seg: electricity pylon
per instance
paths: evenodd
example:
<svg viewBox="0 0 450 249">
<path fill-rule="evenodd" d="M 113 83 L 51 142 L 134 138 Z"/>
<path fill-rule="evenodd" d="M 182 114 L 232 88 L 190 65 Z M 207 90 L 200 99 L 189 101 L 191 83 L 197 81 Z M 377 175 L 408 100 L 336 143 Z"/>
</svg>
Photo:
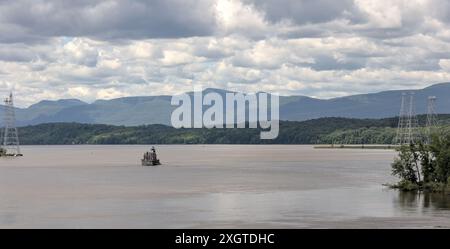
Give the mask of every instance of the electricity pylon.
<svg viewBox="0 0 450 249">
<path fill-rule="evenodd" d="M 18 131 L 16 124 L 15 111 L 14 106 L 13 95 L 11 92 L 9 96 L 4 101 L 4 128 L 2 134 L 2 148 L 5 149 L 8 155 L 17 156 L 21 156 L 19 140 Z"/>
<path fill-rule="evenodd" d="M 402 94 L 401 107 L 399 116 L 399 120 L 395 142 L 396 144 L 403 145 L 417 142 L 419 138 L 417 130 L 418 128 L 418 121 L 417 117 L 415 113 L 414 104 L 414 94 L 415 93 L 411 92 L 408 99 L 406 92 Z"/>
</svg>

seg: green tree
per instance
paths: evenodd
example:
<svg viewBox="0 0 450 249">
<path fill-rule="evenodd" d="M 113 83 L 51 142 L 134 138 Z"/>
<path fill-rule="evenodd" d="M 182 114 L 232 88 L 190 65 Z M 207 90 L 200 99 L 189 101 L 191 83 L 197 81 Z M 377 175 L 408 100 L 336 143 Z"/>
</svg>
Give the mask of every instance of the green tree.
<svg viewBox="0 0 450 249">
<path fill-rule="evenodd" d="M 402 146 L 397 150 L 399 151 L 399 155 L 394 161 L 392 164 L 392 174 L 395 176 L 399 177 L 402 181 L 406 181 L 417 184 L 418 183 L 418 179 L 416 169 L 416 163 L 414 153 L 415 152 L 411 151 L 411 146 Z"/>
<path fill-rule="evenodd" d="M 420 159 L 421 167 L 423 178 L 423 182 L 426 183 L 432 182 L 436 181 L 435 174 L 435 159 L 434 161 L 433 156 L 431 153 L 428 148 L 428 146 L 426 146 L 422 143 L 419 143 L 418 148 L 419 153 L 420 155 Z"/>
<path fill-rule="evenodd" d="M 435 170 L 436 177 L 438 181 L 444 183 L 448 183 L 450 175 L 450 135 L 448 132 L 447 134 L 435 135 L 433 137 L 432 142 L 430 146 L 430 150 L 434 157 L 436 161 Z"/>
</svg>

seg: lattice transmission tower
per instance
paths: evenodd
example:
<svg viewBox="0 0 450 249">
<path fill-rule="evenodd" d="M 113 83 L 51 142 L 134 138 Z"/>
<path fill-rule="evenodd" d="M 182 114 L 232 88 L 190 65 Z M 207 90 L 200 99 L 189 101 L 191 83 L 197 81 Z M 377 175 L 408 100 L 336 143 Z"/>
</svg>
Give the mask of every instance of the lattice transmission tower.
<svg viewBox="0 0 450 249">
<path fill-rule="evenodd" d="M 417 117 L 415 113 L 414 102 L 414 94 L 412 91 L 409 96 L 405 93 L 402 94 L 400 114 L 399 115 L 399 121 L 397 130 L 397 134 L 395 139 L 395 143 L 400 145 L 404 145 L 417 142 L 419 139 L 418 125 L 418 121 Z"/>
<path fill-rule="evenodd" d="M 397 132 L 394 143 L 397 144 L 403 144 L 404 140 L 405 129 L 407 125 L 408 115 L 405 108 L 406 102 L 406 93 L 402 93 L 401 100 L 401 104 L 399 116 L 399 120 L 398 125 Z"/>
<path fill-rule="evenodd" d="M 21 156 L 18 130 L 16 126 L 15 110 L 14 106 L 13 95 L 11 92 L 9 96 L 4 101 L 4 120 L 3 124 L 4 126 L 2 130 L 1 137 L 2 148 L 5 149 L 8 155 L 17 156 Z"/>
<path fill-rule="evenodd" d="M 435 96 L 429 96 L 428 99 L 427 111 L 426 132 L 426 141 L 428 144 L 431 143 L 431 138 L 433 133 L 438 125 L 438 121 L 436 109 L 436 105 L 437 97 Z"/>
</svg>

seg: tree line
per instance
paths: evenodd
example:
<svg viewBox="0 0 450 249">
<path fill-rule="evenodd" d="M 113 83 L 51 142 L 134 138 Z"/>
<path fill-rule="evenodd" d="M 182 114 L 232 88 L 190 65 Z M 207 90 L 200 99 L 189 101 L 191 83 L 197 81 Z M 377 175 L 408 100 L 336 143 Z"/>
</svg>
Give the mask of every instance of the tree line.
<svg viewBox="0 0 450 249">
<path fill-rule="evenodd" d="M 320 118 L 312 120 L 298 122 L 294 121 L 280 121 L 280 135 L 275 140 L 261 140 L 259 135 L 262 128 L 254 129 L 177 129 L 163 125 L 146 125 L 130 127 L 95 124 L 65 123 L 54 123 L 20 127 L 19 131 L 22 144 L 35 145 L 60 144 L 333 144 L 389 144 L 394 140 L 398 118 L 373 119 L 327 118 Z M 450 121 L 450 115 L 441 118 Z"/>
</svg>

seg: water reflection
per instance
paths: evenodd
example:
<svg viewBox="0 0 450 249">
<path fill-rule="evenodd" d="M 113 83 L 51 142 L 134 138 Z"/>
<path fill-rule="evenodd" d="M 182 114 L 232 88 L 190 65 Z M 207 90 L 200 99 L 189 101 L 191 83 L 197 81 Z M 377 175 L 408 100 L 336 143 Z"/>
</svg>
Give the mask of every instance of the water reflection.
<svg viewBox="0 0 450 249">
<path fill-rule="evenodd" d="M 399 191 L 398 198 L 398 203 L 402 209 L 416 209 L 420 211 L 427 212 L 433 210 L 450 210 L 450 195 L 447 193 L 431 193 L 409 192 L 405 192 Z"/>
</svg>

